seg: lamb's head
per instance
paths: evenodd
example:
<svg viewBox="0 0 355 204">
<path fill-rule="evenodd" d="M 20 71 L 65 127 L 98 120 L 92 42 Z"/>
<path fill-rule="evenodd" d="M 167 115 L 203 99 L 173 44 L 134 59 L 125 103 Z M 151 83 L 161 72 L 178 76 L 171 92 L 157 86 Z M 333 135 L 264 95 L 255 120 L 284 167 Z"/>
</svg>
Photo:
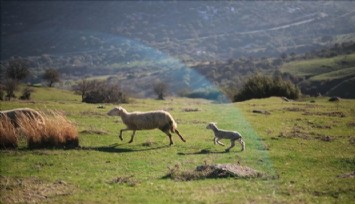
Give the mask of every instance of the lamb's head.
<svg viewBox="0 0 355 204">
<path fill-rule="evenodd" d="M 123 108 L 119 106 L 120 107 L 116 107 L 111 110 L 107 113 L 107 115 L 112 116 L 121 116 L 122 114 L 125 110 L 124 108 L 123 110 Z"/>
<path fill-rule="evenodd" d="M 216 129 L 217 128 L 216 123 L 213 122 L 209 123 L 206 127 L 206 129 Z"/>
</svg>

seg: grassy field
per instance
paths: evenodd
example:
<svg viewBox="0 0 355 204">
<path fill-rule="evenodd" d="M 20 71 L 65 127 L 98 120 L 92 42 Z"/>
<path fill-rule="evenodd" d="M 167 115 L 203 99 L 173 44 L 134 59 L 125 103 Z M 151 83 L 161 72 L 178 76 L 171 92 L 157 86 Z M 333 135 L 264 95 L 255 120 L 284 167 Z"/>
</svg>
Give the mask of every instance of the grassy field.
<svg viewBox="0 0 355 204">
<path fill-rule="evenodd" d="M 77 125 L 80 137 L 80 148 L 67 150 L 59 149 L 28 150 L 25 141 L 21 141 L 20 146 L 17 150 L 0 150 L 0 173 L 1 203 L 24 202 L 75 203 L 270 203 L 325 203 L 352 203 L 355 198 L 355 100 L 342 100 L 337 103 L 330 103 L 324 98 L 294 102 L 286 102 L 278 98 L 261 99 L 231 104 L 217 104 L 206 100 L 179 98 L 170 98 L 164 101 L 149 99 L 132 99 L 131 104 L 122 104 L 128 111 L 161 109 L 168 110 L 178 123 L 178 129 L 188 142 L 184 143 L 173 134 L 174 145 L 170 147 L 168 137 L 158 130 L 146 131 L 137 131 L 134 143 L 128 144 L 131 132 L 124 132 L 122 143 L 118 138 L 118 131 L 125 126 L 118 117 L 110 117 L 105 114 L 115 105 L 105 103 L 103 110 L 96 105 L 80 103 L 80 97 L 67 91 L 45 88 L 36 88 L 31 101 L 22 101 L 0 102 L 0 110 L 21 107 L 28 107 L 40 110 L 56 110 L 63 111 L 69 119 Z M 203 164 L 238 163 L 248 166 L 264 173 L 264 177 L 247 179 L 233 178 L 216 178 L 187 181 L 176 181 L 165 177 L 173 167 L 183 171 L 190 171 Z M 246 151 L 240 153 L 240 146 L 236 145 L 228 154 L 224 152 L 225 147 L 213 145 L 213 133 L 205 128 L 210 121 L 217 122 L 220 128 L 238 130 L 243 136 L 246 143 Z M 255 109 L 265 111 L 270 114 L 252 113 Z M 230 141 L 222 141 L 228 145 Z"/>
</svg>

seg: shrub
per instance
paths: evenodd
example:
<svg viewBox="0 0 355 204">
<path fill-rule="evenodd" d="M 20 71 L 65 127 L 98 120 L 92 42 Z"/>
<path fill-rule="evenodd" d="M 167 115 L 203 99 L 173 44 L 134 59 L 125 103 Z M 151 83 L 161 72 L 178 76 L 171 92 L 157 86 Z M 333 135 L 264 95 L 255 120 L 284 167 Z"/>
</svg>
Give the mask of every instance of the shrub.
<svg viewBox="0 0 355 204">
<path fill-rule="evenodd" d="M 26 87 L 23 91 L 21 96 L 20 97 L 21 100 L 30 100 L 31 96 L 31 93 L 35 91 L 34 90 L 28 87 Z"/>
<path fill-rule="evenodd" d="M 234 101 L 241 101 L 248 100 L 254 98 L 264 98 L 274 96 L 281 96 L 286 97 L 292 99 L 296 99 L 300 96 L 300 91 L 298 87 L 291 82 L 284 80 L 280 77 L 273 78 L 256 74 L 249 78 L 244 85 L 238 94 L 235 94 Z"/>
<path fill-rule="evenodd" d="M 82 102 L 91 103 L 127 103 L 130 101 L 129 100 L 126 94 L 125 94 L 120 90 L 119 85 L 117 82 L 113 83 L 108 80 L 104 81 L 100 80 L 82 80 L 84 81 L 78 83 L 77 85 L 73 86 L 74 91 L 77 93 L 82 95 Z"/>
</svg>

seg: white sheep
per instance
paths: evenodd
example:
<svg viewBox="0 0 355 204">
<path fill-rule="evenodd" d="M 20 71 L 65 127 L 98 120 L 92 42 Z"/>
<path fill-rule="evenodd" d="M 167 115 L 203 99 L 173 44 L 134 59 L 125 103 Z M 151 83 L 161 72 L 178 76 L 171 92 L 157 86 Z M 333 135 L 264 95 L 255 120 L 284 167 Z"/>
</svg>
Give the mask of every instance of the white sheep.
<svg viewBox="0 0 355 204">
<path fill-rule="evenodd" d="M 206 128 L 209 129 L 211 129 L 214 133 L 215 137 L 214 138 L 214 144 L 218 143 L 219 145 L 223 146 L 225 145 L 218 140 L 223 139 L 230 139 L 231 143 L 231 146 L 224 151 L 229 152 L 231 148 L 233 148 L 235 145 L 235 141 L 238 140 L 242 147 L 242 150 L 240 151 L 244 151 L 245 149 L 245 143 L 242 138 L 241 134 L 235 131 L 230 131 L 218 129 L 216 123 L 209 123 Z"/>
<path fill-rule="evenodd" d="M 45 121 L 43 117 L 38 111 L 28 108 L 19 108 L 15 109 L 2 111 L 0 111 L 0 119 L 6 116 L 9 118 L 14 127 L 19 127 L 20 123 L 21 117 L 26 117 L 31 120 L 29 121 L 31 122 L 35 122 L 40 125 L 44 125 L 45 123 Z"/>
<path fill-rule="evenodd" d="M 168 112 L 164 111 L 136 112 L 130 112 L 132 113 L 127 112 L 124 108 L 120 107 L 115 107 L 107 113 L 110 116 L 120 116 L 123 122 L 126 126 L 126 128 L 120 130 L 119 138 L 123 141 L 122 134 L 123 131 L 132 130 L 133 132 L 131 139 L 129 143 L 133 142 L 133 140 L 136 130 L 148 130 L 157 128 L 159 129 L 169 136 L 170 144 L 171 145 L 173 144 L 172 137 L 170 133 L 177 133 L 180 138 L 183 142 L 186 142 L 184 138 L 182 137 L 177 129 L 177 125 L 172 116 Z"/>
</svg>

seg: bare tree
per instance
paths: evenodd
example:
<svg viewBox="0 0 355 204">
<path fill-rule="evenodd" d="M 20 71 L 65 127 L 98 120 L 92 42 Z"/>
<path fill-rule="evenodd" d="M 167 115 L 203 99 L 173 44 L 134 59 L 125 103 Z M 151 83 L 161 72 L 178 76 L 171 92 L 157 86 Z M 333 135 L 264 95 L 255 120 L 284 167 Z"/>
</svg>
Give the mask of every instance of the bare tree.
<svg viewBox="0 0 355 204">
<path fill-rule="evenodd" d="M 7 100 L 11 100 L 11 98 L 16 98 L 15 94 L 14 93 L 18 88 L 18 81 L 14 79 L 9 79 L 11 78 L 4 80 L 4 89 L 6 93 L 5 98 L 6 96 Z"/>
<path fill-rule="evenodd" d="M 21 59 L 16 59 L 9 61 L 8 65 L 6 69 L 6 76 L 11 79 L 18 81 L 20 81 L 24 79 L 29 76 L 30 72 L 28 66 L 29 68 L 29 63 L 27 60 Z"/>
</svg>

